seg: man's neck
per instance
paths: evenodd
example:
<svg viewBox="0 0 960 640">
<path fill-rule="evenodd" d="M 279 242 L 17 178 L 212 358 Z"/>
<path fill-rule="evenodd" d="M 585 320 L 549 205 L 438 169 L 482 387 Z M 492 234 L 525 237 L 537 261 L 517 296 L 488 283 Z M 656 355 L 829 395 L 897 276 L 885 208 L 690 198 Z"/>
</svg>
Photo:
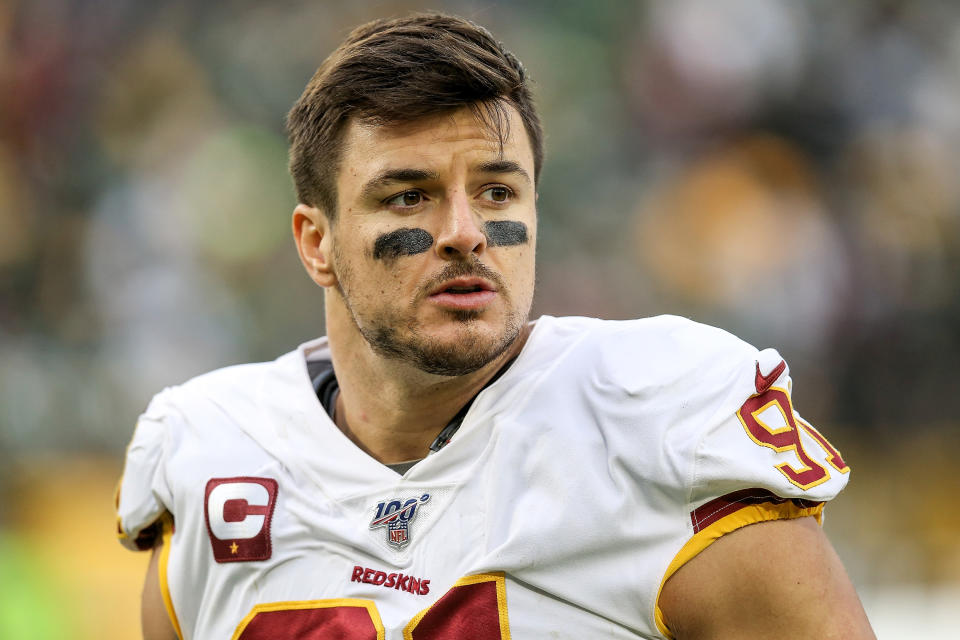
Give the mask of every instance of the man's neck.
<svg viewBox="0 0 960 640">
<path fill-rule="evenodd" d="M 426 373 L 404 362 L 386 358 L 374 352 L 354 326 L 344 326 L 343 318 L 335 318 L 328 311 L 327 324 L 331 355 L 340 391 L 336 403 L 335 420 L 338 427 L 359 447 L 378 461 L 388 464 L 423 458 L 438 435 L 451 420 L 496 374 L 502 367 L 520 352 L 530 331 L 528 325 L 505 352 L 477 371 L 461 376 L 442 376 Z"/>
</svg>

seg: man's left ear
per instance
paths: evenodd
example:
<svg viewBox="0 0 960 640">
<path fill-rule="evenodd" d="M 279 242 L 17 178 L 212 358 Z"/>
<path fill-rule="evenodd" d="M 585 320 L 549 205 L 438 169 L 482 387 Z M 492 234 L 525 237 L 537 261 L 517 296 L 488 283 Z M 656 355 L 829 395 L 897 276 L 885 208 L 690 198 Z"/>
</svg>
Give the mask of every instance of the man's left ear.
<svg viewBox="0 0 960 640">
<path fill-rule="evenodd" d="M 335 286 L 337 282 L 331 258 L 332 254 L 332 237 L 328 218 L 321 209 L 302 203 L 295 207 L 292 218 L 292 228 L 300 259 L 309 276 L 321 287 L 328 287 Z"/>
</svg>

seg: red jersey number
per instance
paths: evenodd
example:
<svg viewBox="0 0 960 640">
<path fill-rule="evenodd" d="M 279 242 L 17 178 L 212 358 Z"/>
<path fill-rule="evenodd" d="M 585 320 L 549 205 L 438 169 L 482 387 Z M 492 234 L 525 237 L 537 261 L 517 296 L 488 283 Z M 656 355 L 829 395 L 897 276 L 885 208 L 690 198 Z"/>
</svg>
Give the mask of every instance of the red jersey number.
<svg viewBox="0 0 960 640">
<path fill-rule="evenodd" d="M 384 640 L 385 630 L 374 601 L 359 599 L 332 599 L 325 600 L 286 602 L 257 605 L 238 626 L 232 640 L 317 640 L 333 638 L 344 640 Z M 510 640 L 510 635 L 507 617 L 504 576 L 497 574 L 482 574 L 461 579 L 436 602 L 413 618 L 404 630 L 404 640 L 458 640 L 462 638 L 481 640 Z"/>
<path fill-rule="evenodd" d="M 795 416 L 789 396 L 786 391 L 773 387 L 748 399 L 737 412 L 738 417 L 751 439 L 759 445 L 771 448 L 778 452 L 792 451 L 800 464 L 795 465 L 785 462 L 774 466 L 793 484 L 805 490 L 828 480 L 830 476 L 827 468 L 815 461 L 806 451 L 801 440 L 801 430 L 810 435 L 827 453 L 826 461 L 843 474 L 850 470 L 837 450 L 815 429 Z M 762 418 L 768 411 L 778 411 L 782 419 L 773 424 Z"/>
</svg>

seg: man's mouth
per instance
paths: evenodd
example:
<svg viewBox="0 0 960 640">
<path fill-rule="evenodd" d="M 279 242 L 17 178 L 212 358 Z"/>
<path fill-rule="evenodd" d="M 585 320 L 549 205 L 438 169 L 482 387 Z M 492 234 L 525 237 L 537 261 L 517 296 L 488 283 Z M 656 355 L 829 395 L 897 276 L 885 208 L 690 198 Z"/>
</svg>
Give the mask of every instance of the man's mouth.
<svg viewBox="0 0 960 640">
<path fill-rule="evenodd" d="M 443 307 L 462 309 L 479 309 L 488 305 L 497 295 L 496 288 L 489 282 L 483 278 L 471 277 L 453 279 L 442 283 L 428 296 L 429 300 Z"/>
<path fill-rule="evenodd" d="M 472 286 L 451 286 L 444 289 L 443 292 L 452 293 L 471 293 L 485 290 L 484 288 L 478 285 L 474 285 Z"/>
<path fill-rule="evenodd" d="M 476 277 L 459 277 L 444 281 L 434 288 L 430 296 L 443 293 L 466 294 L 485 291 L 496 292 L 496 287 L 484 278 Z"/>
</svg>

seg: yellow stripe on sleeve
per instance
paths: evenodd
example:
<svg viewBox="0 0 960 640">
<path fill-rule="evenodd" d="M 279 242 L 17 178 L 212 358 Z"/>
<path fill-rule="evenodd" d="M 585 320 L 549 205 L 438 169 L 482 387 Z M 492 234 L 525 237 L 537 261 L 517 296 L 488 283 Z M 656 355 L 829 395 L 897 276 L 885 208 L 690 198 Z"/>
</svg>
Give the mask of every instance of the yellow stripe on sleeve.
<svg viewBox="0 0 960 640">
<path fill-rule="evenodd" d="M 659 605 L 660 594 L 665 583 L 677 570 L 722 536 L 750 524 L 767 521 L 813 516 L 818 523 L 822 523 L 823 503 L 807 507 L 800 506 L 789 499 L 780 503 L 768 502 L 746 505 L 716 520 L 693 535 L 675 556 L 668 566 L 658 589 L 655 611 L 655 622 L 661 633 L 668 638 L 673 639 L 673 635 L 668 628 Z"/>
</svg>

